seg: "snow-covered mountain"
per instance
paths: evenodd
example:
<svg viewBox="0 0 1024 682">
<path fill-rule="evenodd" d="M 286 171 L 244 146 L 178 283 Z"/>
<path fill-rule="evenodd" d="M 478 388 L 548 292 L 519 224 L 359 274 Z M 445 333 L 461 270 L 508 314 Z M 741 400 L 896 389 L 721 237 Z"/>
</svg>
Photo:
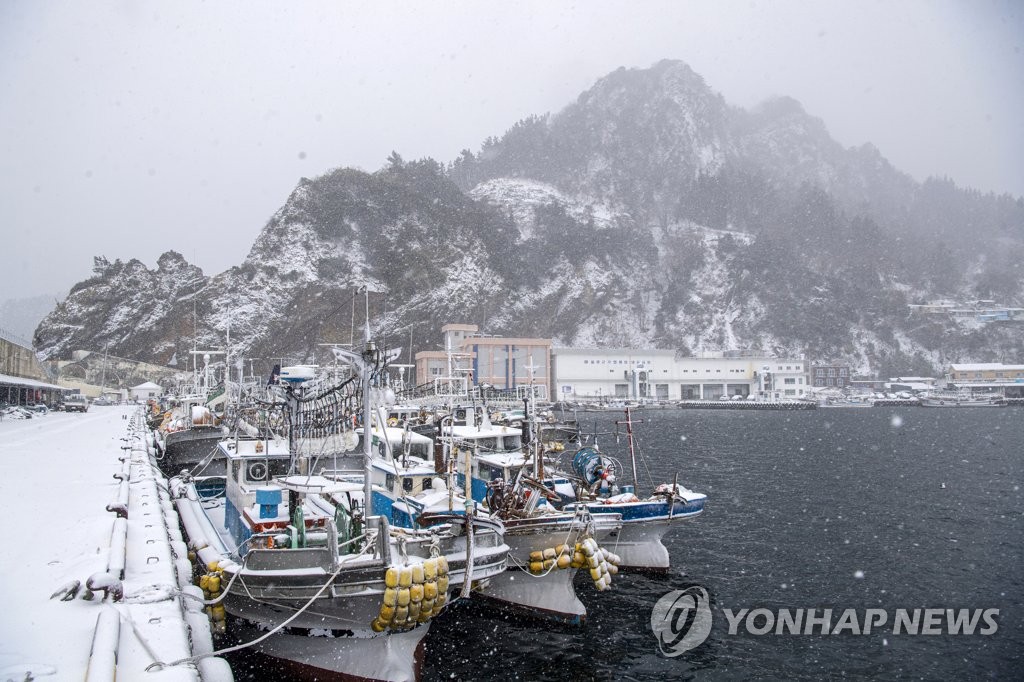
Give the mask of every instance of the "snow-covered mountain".
<svg viewBox="0 0 1024 682">
<path fill-rule="evenodd" d="M 259 234 L 243 264 L 209 278 L 174 253 L 164 254 L 154 272 L 137 262 L 97 262 L 95 276 L 81 283 L 37 329 L 36 344 L 46 357 L 61 356 L 76 348 L 108 348 L 119 355 L 161 363 L 197 343 L 224 343 L 228 335 L 252 357 L 314 360 L 318 343 L 350 342 L 366 314 L 358 288 L 369 288 L 372 320 L 394 345 L 434 348 L 445 321 L 473 322 L 492 333 L 551 337 L 562 345 L 653 346 L 684 351 L 744 347 L 852 363 L 862 371 L 926 372 L 948 360 L 1024 357 L 1019 327 L 959 328 L 908 317 L 907 303 L 936 296 L 997 298 L 1010 304 L 1024 294 L 1018 268 L 1024 260 L 1024 203 L 1020 198 L 984 196 L 939 178 L 920 185 L 894 168 L 871 146 L 846 150 L 829 136 L 825 125 L 790 98 L 776 98 L 750 111 L 731 107 L 685 64 L 665 60 L 648 69 L 617 69 L 554 115 L 532 116 L 445 166 L 429 159 L 407 162 L 396 154 L 375 174 L 344 168 L 301 182 Z"/>
</svg>

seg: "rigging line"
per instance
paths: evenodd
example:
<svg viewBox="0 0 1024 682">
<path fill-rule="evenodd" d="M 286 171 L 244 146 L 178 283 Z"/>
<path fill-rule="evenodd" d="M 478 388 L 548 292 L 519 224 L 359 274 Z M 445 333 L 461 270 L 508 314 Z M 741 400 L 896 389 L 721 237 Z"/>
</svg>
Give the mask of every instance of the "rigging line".
<svg viewBox="0 0 1024 682">
<path fill-rule="evenodd" d="M 148 666 L 145 670 L 151 672 L 187 663 L 194 663 L 202 659 L 221 655 L 244 649 L 259 643 L 278 632 L 304 612 L 312 605 L 335 580 L 345 566 L 343 563 L 332 573 L 324 584 L 304 605 L 291 616 L 280 624 L 257 639 L 247 643 L 225 648 L 217 651 L 199 654 L 167 663 L 156 661 Z M 259 600 L 254 598 L 254 601 L 264 603 L 272 603 Z"/>
</svg>

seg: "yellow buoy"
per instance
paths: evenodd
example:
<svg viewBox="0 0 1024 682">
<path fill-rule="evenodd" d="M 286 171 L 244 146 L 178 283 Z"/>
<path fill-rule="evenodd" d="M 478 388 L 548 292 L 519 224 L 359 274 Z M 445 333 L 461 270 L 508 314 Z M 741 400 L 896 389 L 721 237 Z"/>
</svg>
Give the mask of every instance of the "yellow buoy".
<svg viewBox="0 0 1024 682">
<path fill-rule="evenodd" d="M 414 583 L 410 588 L 409 592 L 410 594 L 410 601 L 414 603 L 418 603 L 422 601 L 424 596 L 424 585 L 421 583 Z"/>
<path fill-rule="evenodd" d="M 397 605 L 398 595 L 398 588 L 387 588 L 384 592 L 383 603 L 388 606 L 392 606 L 393 607 Z"/>
<path fill-rule="evenodd" d="M 408 617 L 410 621 L 417 620 L 421 613 L 421 604 L 415 601 L 411 602 L 408 608 Z"/>
<path fill-rule="evenodd" d="M 544 560 L 543 564 L 543 568 L 546 570 L 550 569 L 555 563 L 555 559 L 553 558 L 549 558 Z"/>
<path fill-rule="evenodd" d="M 211 575 L 208 581 L 208 589 L 212 592 L 219 592 L 220 590 L 221 579 L 219 575 Z"/>
<path fill-rule="evenodd" d="M 429 581 L 436 579 L 438 571 L 438 562 L 436 558 L 431 558 L 424 561 L 423 564 L 424 580 Z"/>
<path fill-rule="evenodd" d="M 400 569 L 399 576 L 399 586 L 403 588 L 408 588 L 412 583 L 412 577 L 413 575 L 411 567 L 405 566 Z"/>
<path fill-rule="evenodd" d="M 448 563 L 446 557 L 440 556 L 438 559 L 438 576 L 447 575 L 449 571 Z"/>
<path fill-rule="evenodd" d="M 543 555 L 543 551 L 533 551 L 530 553 L 529 560 L 532 562 L 538 562 L 542 561 L 544 557 Z"/>
<path fill-rule="evenodd" d="M 398 594 L 397 603 L 399 607 L 407 607 L 411 600 L 410 590 L 407 587 L 398 589 Z"/>
<path fill-rule="evenodd" d="M 447 592 L 449 584 L 449 579 L 447 575 L 443 575 L 438 578 L 437 583 L 439 598 L 443 598 L 443 597 Z"/>
<path fill-rule="evenodd" d="M 567 569 L 571 566 L 571 561 L 570 557 L 566 554 L 559 554 L 557 561 L 557 565 L 559 569 Z"/>
<path fill-rule="evenodd" d="M 423 583 L 425 575 L 424 568 L 422 564 L 416 564 L 412 566 L 412 583 Z"/>
<path fill-rule="evenodd" d="M 371 629 L 375 632 L 379 633 L 383 632 L 386 628 L 387 624 L 378 617 L 373 620 L 371 624 Z"/>
<path fill-rule="evenodd" d="M 543 550 L 543 558 L 546 560 L 550 560 L 555 559 L 557 555 L 554 548 L 547 548 Z"/>
<path fill-rule="evenodd" d="M 386 570 L 385 581 L 386 587 L 391 588 L 397 587 L 399 582 L 399 568 L 396 566 L 391 566 Z"/>
<path fill-rule="evenodd" d="M 394 618 L 396 611 L 396 607 L 387 606 L 382 606 L 379 612 L 379 619 L 386 623 L 390 623 Z"/>
<path fill-rule="evenodd" d="M 438 593 L 438 588 L 436 582 L 430 581 L 423 584 L 424 591 L 423 596 L 424 602 L 430 601 L 432 602 L 436 597 Z"/>
<path fill-rule="evenodd" d="M 395 611 L 395 615 L 394 622 L 399 625 L 404 624 L 408 620 L 409 612 L 409 606 L 399 606 Z"/>
</svg>

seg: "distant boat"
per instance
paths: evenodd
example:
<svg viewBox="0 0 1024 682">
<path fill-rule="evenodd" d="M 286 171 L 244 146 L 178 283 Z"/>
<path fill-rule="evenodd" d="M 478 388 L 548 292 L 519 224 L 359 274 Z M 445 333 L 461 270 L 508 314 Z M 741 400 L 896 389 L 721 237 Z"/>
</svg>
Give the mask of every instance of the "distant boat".
<svg viewBox="0 0 1024 682">
<path fill-rule="evenodd" d="M 945 408 L 966 407 L 1004 407 L 1008 404 L 1002 395 L 992 395 L 978 396 L 966 394 L 934 394 L 920 398 L 922 407 L 941 407 Z"/>
</svg>

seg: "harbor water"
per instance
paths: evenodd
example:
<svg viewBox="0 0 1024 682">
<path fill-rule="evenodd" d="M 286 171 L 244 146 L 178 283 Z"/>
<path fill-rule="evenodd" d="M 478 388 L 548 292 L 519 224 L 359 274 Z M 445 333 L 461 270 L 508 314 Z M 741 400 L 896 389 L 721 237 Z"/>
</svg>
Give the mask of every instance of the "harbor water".
<svg viewBox="0 0 1024 682">
<path fill-rule="evenodd" d="M 641 493 L 679 473 L 679 482 L 709 496 L 706 513 L 673 529 L 666 538 L 674 566 L 667 575 L 619 574 L 610 592 L 598 593 L 581 574 L 576 589 L 589 610 L 586 623 L 579 627 L 554 626 L 502 613 L 486 601 L 454 605 L 435 621 L 426 640 L 425 680 L 540 679 L 675 679 L 972 678 L 1013 678 L 1024 669 L 1024 578 L 1022 516 L 1024 410 L 1018 408 L 937 410 L 914 408 L 822 409 L 804 412 L 638 411 Z M 838 634 L 751 634 L 743 621 L 731 635 L 725 610 L 734 615 L 742 609 L 833 610 L 832 626 L 845 610 L 883 609 L 888 622 L 864 635 L 847 628 Z M 651 610 L 662 595 L 697 585 L 709 594 L 713 622 L 709 637 L 697 647 L 670 658 L 661 653 L 651 626 Z M 892 634 L 897 610 L 934 609 L 998 609 L 997 631 L 991 634 Z M 274 662 L 246 654 L 233 659 L 236 680 L 273 679 Z M 620 414 L 585 415 L 586 430 L 607 433 Z M 600 434 L 600 448 L 628 462 L 625 441 Z"/>
</svg>

